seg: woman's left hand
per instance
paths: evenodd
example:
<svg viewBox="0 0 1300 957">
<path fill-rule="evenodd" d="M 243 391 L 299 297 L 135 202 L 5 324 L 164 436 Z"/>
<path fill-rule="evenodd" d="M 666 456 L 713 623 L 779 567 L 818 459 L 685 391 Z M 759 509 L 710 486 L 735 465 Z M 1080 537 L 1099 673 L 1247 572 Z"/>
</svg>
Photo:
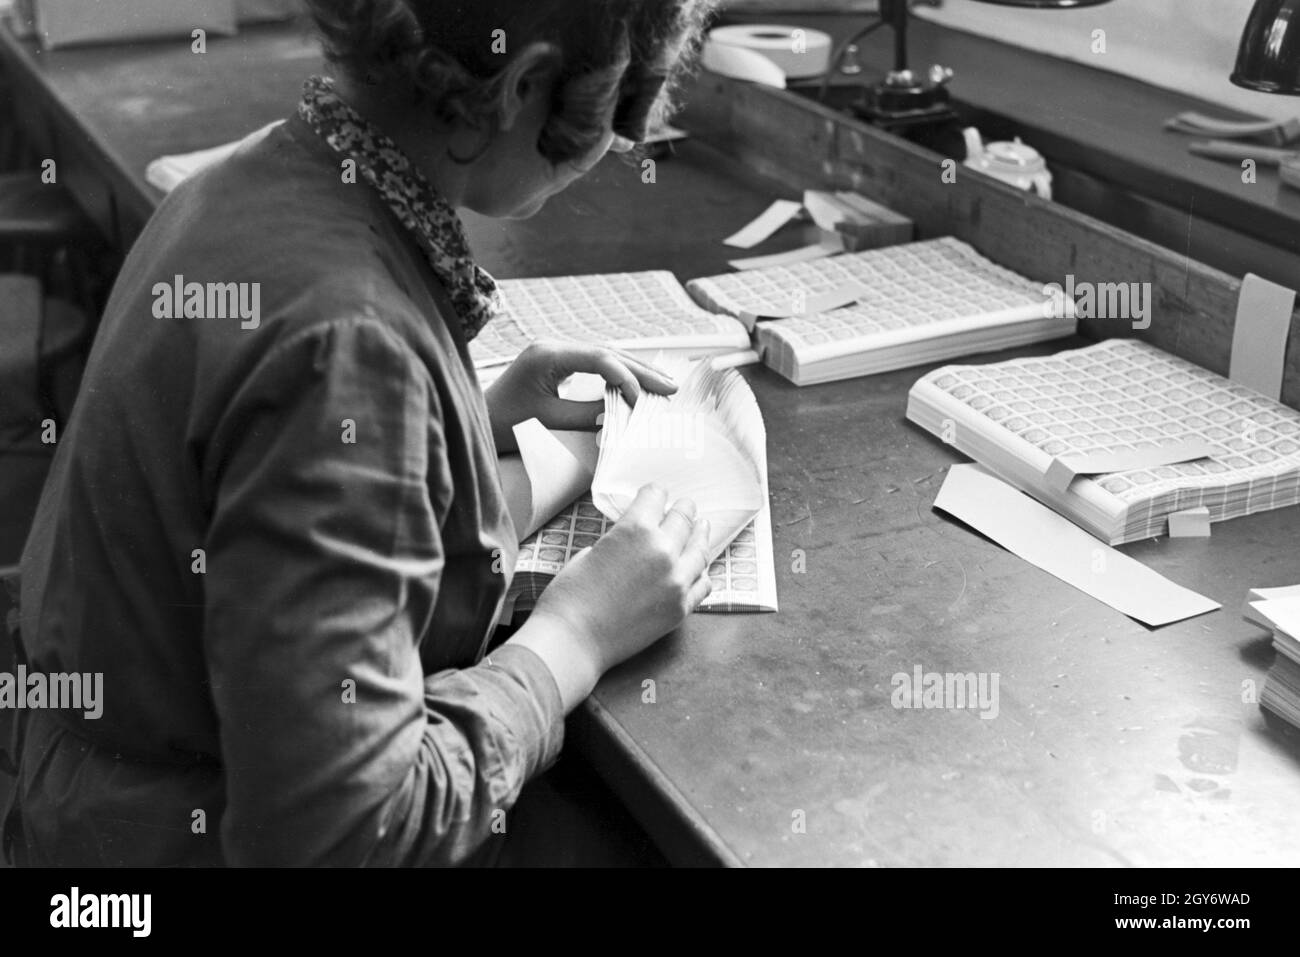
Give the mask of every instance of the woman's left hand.
<svg viewBox="0 0 1300 957">
<path fill-rule="evenodd" d="M 604 411 L 604 400 L 585 402 L 567 400 L 559 397 L 559 385 L 575 372 L 598 374 L 610 385 L 619 389 L 630 404 L 634 405 L 642 389 L 661 395 L 675 393 L 677 386 L 670 377 L 632 356 L 604 347 L 539 340 L 529 345 L 485 393 L 496 447 L 500 453 L 517 450 L 513 426 L 534 417 L 550 430 L 594 431 L 598 426 L 597 419 Z"/>
</svg>

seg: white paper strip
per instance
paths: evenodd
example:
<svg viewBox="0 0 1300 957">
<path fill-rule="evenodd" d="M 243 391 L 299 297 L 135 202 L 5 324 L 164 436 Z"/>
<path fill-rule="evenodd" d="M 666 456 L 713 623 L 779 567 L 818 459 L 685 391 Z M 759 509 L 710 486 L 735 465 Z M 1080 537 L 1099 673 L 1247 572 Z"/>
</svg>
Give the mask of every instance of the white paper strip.
<svg viewBox="0 0 1300 957">
<path fill-rule="evenodd" d="M 788 200 L 776 200 L 765 211 L 737 232 L 723 240 L 724 244 L 738 248 L 749 249 L 768 239 L 777 231 L 802 213 L 803 208 L 800 203 Z"/>
<path fill-rule="evenodd" d="M 1283 598 L 1254 602 L 1250 605 L 1256 617 L 1252 619 L 1292 638 L 1300 639 L 1300 596 Z"/>
<path fill-rule="evenodd" d="M 1199 438 L 1189 438 L 1162 445 L 1131 449 L 1124 449 L 1057 458 L 1052 461 L 1045 475 L 1046 484 L 1055 491 L 1064 492 L 1078 475 L 1102 475 L 1183 463 L 1211 456 L 1216 449 L 1207 441 Z"/>
<path fill-rule="evenodd" d="M 761 355 L 757 350 L 749 349 L 720 355 L 712 357 L 707 360 L 712 368 L 716 370 L 740 367 L 760 363 Z"/>
<path fill-rule="evenodd" d="M 860 283 L 853 282 L 843 284 L 825 292 L 808 297 L 792 294 L 790 307 L 786 310 L 774 311 L 759 315 L 742 310 L 739 317 L 748 325 L 765 320 L 776 320 L 808 315 L 815 315 L 850 305 L 864 296 L 869 290 Z"/>
<path fill-rule="evenodd" d="M 519 450 L 519 454 L 502 456 L 499 464 L 503 488 L 517 537 L 522 542 L 590 486 L 599 452 L 595 432 L 549 432 L 535 417 L 513 427 Z"/>
<path fill-rule="evenodd" d="M 1251 589 L 1248 593 L 1242 612 L 1245 619 L 1266 628 L 1273 628 L 1271 622 L 1259 614 L 1254 608 L 1255 603 L 1287 598 L 1300 598 L 1300 584 L 1290 586 L 1283 586 Z"/>
<path fill-rule="evenodd" d="M 957 518 L 1019 557 L 1127 615 L 1155 628 L 1218 609 L 1220 604 L 1176 584 L 1092 536 L 1043 505 L 974 464 L 952 466 L 933 506 Z"/>
<path fill-rule="evenodd" d="M 1284 120 L 1233 121 L 1210 116 L 1194 111 L 1185 111 L 1166 121 L 1165 128 L 1176 131 L 1228 139 L 1236 138 L 1245 139 L 1262 138 L 1284 143 L 1293 141 L 1300 136 L 1300 120 L 1294 119 Z"/>
<path fill-rule="evenodd" d="M 743 271 L 781 266 L 828 257 L 843 251 L 843 241 L 838 234 L 827 234 L 820 243 L 784 252 L 764 256 L 750 257 L 727 261 L 735 269 Z"/>
</svg>

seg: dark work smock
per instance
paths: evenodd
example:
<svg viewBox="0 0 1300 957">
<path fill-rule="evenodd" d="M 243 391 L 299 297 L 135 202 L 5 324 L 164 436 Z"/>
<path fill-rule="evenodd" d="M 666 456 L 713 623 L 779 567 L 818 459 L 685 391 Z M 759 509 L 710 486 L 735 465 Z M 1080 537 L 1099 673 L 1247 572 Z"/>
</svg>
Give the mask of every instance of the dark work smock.
<svg viewBox="0 0 1300 957">
<path fill-rule="evenodd" d="M 373 188 L 340 177 L 340 158 L 296 115 L 225 162 L 185 182 L 162 204 L 127 259 L 104 317 L 72 420 L 63 436 L 22 562 L 21 635 L 29 667 L 47 672 L 103 672 L 104 710 L 98 721 L 71 711 L 27 711 L 18 785 L 25 859 L 32 864 L 411 864 L 459 862 L 472 855 L 527 780 L 554 761 L 564 733 L 560 694 L 545 665 L 529 650 L 505 645 L 480 662 L 514 565 L 515 535 L 503 500 L 486 408 L 447 294 L 418 248 Z M 155 286 L 183 282 L 260 283 L 260 320 L 155 317 Z"/>
</svg>

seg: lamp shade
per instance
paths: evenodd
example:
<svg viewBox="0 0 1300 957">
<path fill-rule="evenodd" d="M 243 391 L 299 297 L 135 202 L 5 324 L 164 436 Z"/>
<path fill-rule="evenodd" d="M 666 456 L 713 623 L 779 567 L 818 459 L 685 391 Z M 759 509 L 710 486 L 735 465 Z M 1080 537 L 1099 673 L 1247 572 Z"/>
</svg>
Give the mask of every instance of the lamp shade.
<svg viewBox="0 0 1300 957">
<path fill-rule="evenodd" d="M 1300 95 L 1300 0 L 1256 0 L 1242 36 L 1235 68 L 1230 80 L 1236 85 L 1261 92 Z"/>
<path fill-rule="evenodd" d="M 1091 7 L 1110 2 L 1110 0 L 976 0 L 979 2 L 1013 7 L 1045 9 L 1065 9 Z"/>
</svg>

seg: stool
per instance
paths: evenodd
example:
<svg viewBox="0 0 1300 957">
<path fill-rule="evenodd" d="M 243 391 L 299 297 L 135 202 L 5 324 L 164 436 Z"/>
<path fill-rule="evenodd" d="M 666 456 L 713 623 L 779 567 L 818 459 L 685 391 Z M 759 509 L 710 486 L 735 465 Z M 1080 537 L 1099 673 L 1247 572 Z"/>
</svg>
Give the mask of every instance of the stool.
<svg viewBox="0 0 1300 957">
<path fill-rule="evenodd" d="M 65 261 L 67 277 L 78 305 L 93 315 L 99 312 L 91 277 L 94 261 L 90 251 L 104 244 L 94 225 L 85 215 L 65 188 L 57 184 L 43 183 L 39 172 L 0 173 L 0 270 L 36 275 L 48 287 L 61 253 Z"/>
<path fill-rule="evenodd" d="M 42 441 L 43 423 L 48 417 L 62 431 L 74 402 L 91 326 L 89 319 L 68 305 L 45 299 L 38 279 L 25 275 L 0 275 L 0 390 L 0 504 L 0 568 L 18 563 L 56 446 Z"/>
</svg>

